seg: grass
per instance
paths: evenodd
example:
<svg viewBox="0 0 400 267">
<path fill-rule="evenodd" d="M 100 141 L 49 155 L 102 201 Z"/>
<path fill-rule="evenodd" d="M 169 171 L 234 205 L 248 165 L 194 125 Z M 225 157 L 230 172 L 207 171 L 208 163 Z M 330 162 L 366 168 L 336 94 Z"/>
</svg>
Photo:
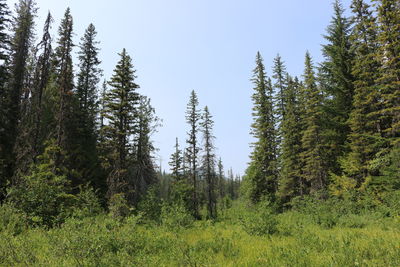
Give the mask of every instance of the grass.
<svg viewBox="0 0 400 267">
<path fill-rule="evenodd" d="M 244 216 L 253 216 L 243 207 L 237 207 L 221 215 L 219 222 L 199 221 L 186 227 L 170 225 L 142 224 L 139 217 L 130 217 L 120 222 L 105 214 L 83 219 L 69 219 L 61 227 L 48 230 L 40 228 L 29 228 L 16 232 L 6 227 L 0 232 L 0 266 L 386 266 L 400 266 L 400 217 L 387 217 L 370 214 L 358 215 L 354 214 L 343 216 L 337 219 L 335 225 L 327 227 L 310 215 L 293 211 L 271 216 L 276 216 L 277 230 L 272 234 L 250 234 L 245 224 L 241 222 Z"/>
</svg>

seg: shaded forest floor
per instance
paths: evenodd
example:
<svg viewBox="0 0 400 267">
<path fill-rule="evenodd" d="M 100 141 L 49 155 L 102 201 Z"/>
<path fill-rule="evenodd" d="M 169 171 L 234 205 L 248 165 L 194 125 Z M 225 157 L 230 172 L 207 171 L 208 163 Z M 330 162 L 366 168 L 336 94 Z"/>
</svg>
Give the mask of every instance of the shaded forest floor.
<svg viewBox="0 0 400 267">
<path fill-rule="evenodd" d="M 133 216 L 123 219 L 114 219 L 106 214 L 83 218 L 69 218 L 62 226 L 47 230 L 42 228 L 26 228 L 11 220 L 7 226 L 3 221 L 0 236 L 0 266 L 7 266 L 400 266 L 400 217 L 383 215 L 377 212 L 358 214 L 349 214 L 338 216 L 333 213 L 306 214 L 294 211 L 260 217 L 259 213 L 250 210 L 236 203 L 234 207 L 221 213 L 218 222 L 204 221 L 191 222 L 183 214 L 174 214 L 158 223 L 147 221 L 141 216 Z"/>
</svg>

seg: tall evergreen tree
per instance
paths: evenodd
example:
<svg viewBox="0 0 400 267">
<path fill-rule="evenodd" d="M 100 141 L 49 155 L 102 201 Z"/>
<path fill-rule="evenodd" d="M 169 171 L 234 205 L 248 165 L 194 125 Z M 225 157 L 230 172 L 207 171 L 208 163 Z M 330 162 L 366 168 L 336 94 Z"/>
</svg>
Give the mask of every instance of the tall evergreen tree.
<svg viewBox="0 0 400 267">
<path fill-rule="evenodd" d="M 330 24 L 327 29 L 327 33 L 324 37 L 328 43 L 322 46 L 322 50 L 325 60 L 321 65 L 320 73 L 324 92 L 326 95 L 326 102 L 325 106 L 326 116 L 326 130 L 324 134 L 328 136 L 329 144 L 329 157 L 330 161 L 327 167 L 331 172 L 340 173 L 340 168 L 338 160 L 348 150 L 346 143 L 350 130 L 348 121 L 352 107 L 352 103 L 354 91 L 354 78 L 352 73 L 352 69 L 354 56 L 351 45 L 351 21 L 344 16 L 344 10 L 339 0 L 336 0 L 334 4 L 334 15 Z"/>
<path fill-rule="evenodd" d="M 200 218 L 199 211 L 198 188 L 198 180 L 197 175 L 198 169 L 197 165 L 199 149 L 198 144 L 198 135 L 199 121 L 201 116 L 198 107 L 199 102 L 196 94 L 194 90 L 192 90 L 189 102 L 187 106 L 186 115 L 186 120 L 190 128 L 188 133 L 188 137 L 187 141 L 188 147 L 186 151 L 187 163 L 190 167 L 190 172 L 191 180 L 193 188 L 192 197 L 192 210 L 194 218 Z"/>
<path fill-rule="evenodd" d="M 155 109 L 151 106 L 150 99 L 144 96 L 140 96 L 137 111 L 137 125 L 134 152 L 135 150 L 133 169 L 133 179 L 132 183 L 135 185 L 134 190 L 135 194 L 133 199 L 127 199 L 137 204 L 142 196 L 144 196 L 150 186 L 157 182 L 157 178 L 152 155 L 154 148 L 150 138 L 160 124 L 158 118 L 155 114 Z"/>
<path fill-rule="evenodd" d="M 304 84 L 304 93 L 306 101 L 305 106 L 305 120 L 304 118 L 305 129 L 302 136 L 302 149 L 301 158 L 303 166 L 303 180 L 308 183 L 310 193 L 314 193 L 321 190 L 325 190 L 327 185 L 326 168 L 325 164 L 322 137 L 321 116 L 322 118 L 322 95 L 317 85 L 312 60 L 310 55 L 307 51 L 305 59 Z"/>
<path fill-rule="evenodd" d="M 33 117 L 34 123 L 31 136 L 32 142 L 32 155 L 34 162 L 37 156 L 42 152 L 43 148 L 43 144 L 45 139 L 42 127 L 43 107 L 43 97 L 44 91 L 47 86 L 49 82 L 51 71 L 51 58 L 53 53 L 52 44 L 52 38 L 50 33 L 51 25 L 53 19 L 49 11 L 43 30 L 43 36 L 41 41 L 38 45 L 37 48 L 40 53 L 37 60 L 37 64 L 35 73 L 34 90 L 32 94 L 33 109 L 34 119 Z"/>
<path fill-rule="evenodd" d="M 225 191 L 225 184 L 224 169 L 223 165 L 222 160 L 223 159 L 219 158 L 217 166 L 218 170 L 218 187 L 219 197 L 220 199 L 224 198 L 226 192 Z"/>
<path fill-rule="evenodd" d="M 304 195 L 306 189 L 305 186 L 302 175 L 302 164 L 299 156 L 302 151 L 302 145 L 301 141 L 302 137 L 302 122 L 300 105 L 299 101 L 300 89 L 300 85 L 297 79 L 288 78 L 288 84 L 286 94 L 285 116 L 282 122 L 282 135 L 283 139 L 282 144 L 282 150 L 281 161 L 282 167 L 279 180 L 279 194 L 281 199 L 285 202 L 289 201 L 293 196 Z"/>
<path fill-rule="evenodd" d="M 7 143 L 7 137 L 6 133 L 7 121 L 6 122 L 7 117 L 6 102 L 7 101 L 6 86 L 9 74 L 8 71 L 7 66 L 9 59 L 9 37 L 7 31 L 9 24 L 9 17 L 10 13 L 7 4 L 5 0 L 0 0 L 0 203 L 5 196 L 5 188 L 7 181 L 5 177 L 7 157 L 8 152 L 6 147 Z"/>
<path fill-rule="evenodd" d="M 392 144 L 399 142 L 400 132 L 400 92 L 399 88 L 400 74 L 400 3 L 396 1 L 384 0 L 379 0 L 378 13 L 379 33 L 378 38 L 379 46 L 378 59 L 381 64 L 379 70 L 379 76 L 376 81 L 380 88 L 383 105 L 383 108 L 380 112 L 380 118 L 383 124 L 383 129 L 384 135 L 392 140 Z"/>
<path fill-rule="evenodd" d="M 34 20 L 36 12 L 36 3 L 32 0 L 20 0 L 16 6 L 16 14 L 12 22 L 12 36 L 10 42 L 10 48 L 11 54 L 9 68 L 10 79 L 7 87 L 5 99 L 6 98 L 5 107 L 7 111 L 5 120 L 6 128 L 4 142 L 2 146 L 4 153 L 8 156 L 5 160 L 6 167 L 4 173 L 4 175 L 10 179 L 13 174 L 15 159 L 14 147 L 17 139 L 19 123 L 21 119 L 22 104 L 21 99 L 25 97 L 24 92 L 28 88 L 26 83 L 28 76 L 28 63 L 34 35 Z"/>
<path fill-rule="evenodd" d="M 119 54 L 121 58 L 115 68 L 114 73 L 109 83 L 111 88 L 107 92 L 104 99 L 105 107 L 101 115 L 109 122 L 104 126 L 102 130 L 105 140 L 104 142 L 109 152 L 108 159 L 111 171 L 108 175 L 107 181 L 108 187 L 108 196 L 111 197 L 116 194 L 123 193 L 132 197 L 134 185 L 129 179 L 128 172 L 129 161 L 133 152 L 133 147 L 130 141 L 136 132 L 137 124 L 136 118 L 138 113 L 139 95 L 136 90 L 140 87 L 135 82 L 135 71 L 132 64 L 132 60 L 124 48 L 121 54 Z"/>
<path fill-rule="evenodd" d="M 214 141 L 213 130 L 214 122 L 207 106 L 204 108 L 204 112 L 202 116 L 202 120 L 200 124 L 203 135 L 204 146 L 203 150 L 204 152 L 202 166 L 207 185 L 207 209 L 209 218 L 214 219 L 217 217 L 217 210 L 216 187 L 215 160 L 214 145 Z"/>
<path fill-rule="evenodd" d="M 274 200 L 277 186 L 276 153 L 276 139 L 275 122 L 272 98 L 272 89 L 271 80 L 266 77 L 265 69 L 262 58 L 259 51 L 256 56 L 256 67 L 253 72 L 254 74 L 252 79 L 254 86 L 254 92 L 252 97 L 253 103 L 253 123 L 251 132 L 256 140 L 253 145 L 254 149 L 251 156 L 251 163 L 247 170 L 247 177 L 250 188 L 249 192 L 250 198 L 253 202 L 257 202 L 264 196 Z"/>
<path fill-rule="evenodd" d="M 334 194 L 340 194 L 355 187 L 360 187 L 375 172 L 368 166 L 371 166 L 371 161 L 375 156 L 382 140 L 378 112 L 381 108 L 379 91 L 375 83 L 377 76 L 379 65 L 376 56 L 378 49 L 376 20 L 374 17 L 369 5 L 362 0 L 353 0 L 352 4 L 353 20 L 354 25 L 351 39 L 355 56 L 352 69 L 354 78 L 354 88 L 353 109 L 350 114 L 349 123 L 351 130 L 349 138 L 350 144 L 350 151 L 346 157 L 340 161 L 344 174 L 343 176 L 334 176 L 334 180 L 331 188 Z"/>
<path fill-rule="evenodd" d="M 171 155 L 169 164 L 171 167 L 171 171 L 173 176 L 176 180 L 180 180 L 182 176 L 182 160 L 183 162 L 182 151 L 179 149 L 179 145 L 178 138 L 176 138 L 175 149 L 174 153 Z"/>
<path fill-rule="evenodd" d="M 99 66 L 101 62 L 98 57 L 99 49 L 97 46 L 99 42 L 95 40 L 97 33 L 93 24 L 90 24 L 86 30 L 79 46 L 80 50 L 78 53 L 79 57 L 79 68 L 76 91 L 76 95 L 79 107 L 77 112 L 76 121 L 77 133 L 75 137 L 76 143 L 75 158 L 77 162 L 76 166 L 81 176 L 85 179 L 85 183 L 90 182 L 98 188 L 102 186 L 102 177 L 99 166 L 99 162 L 97 150 L 97 117 L 99 112 L 97 94 L 98 86 L 102 72 Z"/>
<path fill-rule="evenodd" d="M 73 20 L 69 8 L 67 8 L 58 30 L 59 36 L 56 49 L 55 50 L 55 59 L 54 66 L 55 64 L 56 86 L 59 94 L 58 105 L 58 111 L 56 114 L 56 137 L 57 145 L 65 152 L 63 157 L 60 153 L 56 160 L 56 164 L 65 164 L 67 163 L 67 157 L 71 156 L 71 152 L 73 151 L 73 133 L 75 128 L 73 124 L 74 106 L 74 92 L 73 94 L 74 85 L 73 78 L 74 80 L 72 54 L 72 50 L 74 45 L 72 40 L 73 32 Z M 72 164 L 67 164 L 69 169 Z"/>
</svg>

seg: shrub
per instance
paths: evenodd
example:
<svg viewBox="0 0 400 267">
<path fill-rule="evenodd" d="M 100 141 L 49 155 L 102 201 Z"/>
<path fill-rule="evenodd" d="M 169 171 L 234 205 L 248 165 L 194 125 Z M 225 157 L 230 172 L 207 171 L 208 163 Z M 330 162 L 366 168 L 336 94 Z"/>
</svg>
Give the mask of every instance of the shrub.
<svg viewBox="0 0 400 267">
<path fill-rule="evenodd" d="M 96 191 L 91 187 L 87 185 L 85 186 L 80 186 L 80 192 L 77 194 L 76 199 L 75 208 L 73 214 L 74 217 L 78 217 L 81 218 L 95 216 L 102 212 L 104 210 L 101 206 L 100 201 L 97 195 L 97 191 Z"/>
<path fill-rule="evenodd" d="M 109 211 L 111 216 L 116 219 L 122 219 L 130 214 L 130 209 L 127 201 L 124 194 L 122 193 L 117 193 L 119 194 L 115 194 L 110 198 L 109 203 Z"/>
<path fill-rule="evenodd" d="M 174 229 L 185 228 L 190 227 L 193 223 L 194 219 L 193 217 L 187 210 L 182 203 L 173 203 L 175 204 L 167 205 L 163 205 L 161 212 L 161 219 L 162 225 L 166 226 L 167 228 Z"/>
<path fill-rule="evenodd" d="M 243 228 L 248 234 L 253 235 L 270 235 L 276 233 L 278 229 L 277 227 L 278 223 L 276 216 L 272 211 L 268 203 L 260 203 L 257 207 L 255 212 L 251 212 L 247 213 L 244 217 L 242 217 L 241 221 Z"/>
<path fill-rule="evenodd" d="M 13 235 L 17 235 L 21 233 L 25 230 L 27 229 L 27 227 L 26 216 L 22 213 L 18 211 L 15 207 L 8 203 L 1 205 L 0 208 L 0 232 L 5 232 L 9 233 Z"/>
<path fill-rule="evenodd" d="M 64 171 L 58 168 L 55 163 L 56 154 L 62 153 L 57 145 L 48 145 L 43 154 L 39 158 L 39 163 L 31 166 L 31 175 L 23 177 L 21 182 L 18 185 L 11 188 L 8 193 L 8 199 L 14 204 L 16 208 L 22 211 L 26 214 L 31 225 L 43 225 L 51 227 L 55 224 L 62 223 L 69 214 L 70 216 L 71 208 L 75 200 L 74 196 L 68 193 L 68 181 L 65 175 L 63 175 Z"/>
</svg>

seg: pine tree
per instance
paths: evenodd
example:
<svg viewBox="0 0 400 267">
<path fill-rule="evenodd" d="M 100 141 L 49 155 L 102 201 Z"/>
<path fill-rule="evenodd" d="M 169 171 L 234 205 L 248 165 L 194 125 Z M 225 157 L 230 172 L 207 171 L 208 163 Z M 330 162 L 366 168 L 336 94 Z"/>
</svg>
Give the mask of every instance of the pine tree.
<svg viewBox="0 0 400 267">
<path fill-rule="evenodd" d="M 334 194 L 340 194 L 355 187 L 360 187 L 374 172 L 370 167 L 371 160 L 375 157 L 380 142 L 382 142 L 379 117 L 377 112 L 380 110 L 379 91 L 376 86 L 375 81 L 379 66 L 376 56 L 378 50 L 376 20 L 374 17 L 369 5 L 362 0 L 353 0 L 352 7 L 354 25 L 351 39 L 355 56 L 353 64 L 354 88 L 353 109 L 350 114 L 349 123 L 351 130 L 349 138 L 350 144 L 350 151 L 340 163 L 344 173 L 344 177 L 336 176 L 332 188 Z"/>
<path fill-rule="evenodd" d="M 105 139 L 104 144 L 107 148 L 109 152 L 108 159 L 111 171 L 108 175 L 107 181 L 108 187 L 108 196 L 111 197 L 116 194 L 123 193 L 133 195 L 132 191 L 135 185 L 129 180 L 128 173 L 129 160 L 133 149 L 130 140 L 136 132 L 137 124 L 136 118 L 139 101 L 139 96 L 136 90 L 140 87 L 135 83 L 135 71 L 132 64 L 132 60 L 124 48 L 121 54 L 119 54 L 121 58 L 115 68 L 114 73 L 109 83 L 111 88 L 107 92 L 104 99 L 104 108 L 102 115 L 109 123 L 103 127 L 102 131 Z"/>
<path fill-rule="evenodd" d="M 10 178 L 12 177 L 15 167 L 16 156 L 14 152 L 14 148 L 18 135 L 19 122 L 21 121 L 21 111 L 23 111 L 21 99 L 28 97 L 26 93 L 29 88 L 27 85 L 28 76 L 28 63 L 34 35 L 34 20 L 36 12 L 36 3 L 32 0 L 20 0 L 16 6 L 16 15 L 12 21 L 12 36 L 10 42 L 10 49 L 11 53 L 9 67 L 10 80 L 7 87 L 5 99 L 6 117 L 5 119 L 6 127 L 4 142 L 1 148 L 7 156 L 5 160 L 6 167 L 4 172 L 4 176 Z"/>
<path fill-rule="evenodd" d="M 157 177 L 153 161 L 152 155 L 154 148 L 150 138 L 152 133 L 154 133 L 159 125 L 159 120 L 155 113 L 155 109 L 151 106 L 150 99 L 144 96 L 140 96 L 137 111 L 137 130 L 134 150 L 136 153 L 132 170 L 133 174 L 131 183 L 135 185 L 133 198 L 128 198 L 129 202 L 137 204 L 142 196 L 143 197 L 151 185 L 155 184 L 157 181 Z"/>
<path fill-rule="evenodd" d="M 176 138 L 175 148 L 175 152 L 171 155 L 169 164 L 171 167 L 171 171 L 173 176 L 176 180 L 180 180 L 182 177 L 182 162 L 183 160 L 182 156 L 182 152 L 179 148 L 179 145 L 178 138 Z"/>
<path fill-rule="evenodd" d="M 57 145 L 65 152 L 65 156 L 57 155 L 56 164 L 67 164 L 67 159 L 65 158 L 70 156 L 73 149 L 73 131 L 75 128 L 73 124 L 74 100 L 74 92 L 73 94 L 74 85 L 73 78 L 74 80 L 72 54 L 72 50 L 74 45 L 72 40 L 73 32 L 73 20 L 69 8 L 67 8 L 58 31 L 59 35 L 58 41 L 58 45 L 55 50 L 55 61 L 56 87 L 59 94 L 58 111 L 56 114 L 56 135 Z M 72 167 L 70 163 L 68 167 Z"/>
<path fill-rule="evenodd" d="M 51 25 L 53 19 L 49 11 L 43 30 L 43 36 L 41 41 L 38 45 L 37 48 L 40 54 L 37 60 L 37 64 L 35 73 L 34 90 L 32 94 L 33 109 L 34 119 L 34 123 L 31 135 L 32 143 L 32 153 L 33 161 L 35 161 L 37 156 L 42 152 L 43 148 L 43 143 L 45 139 L 42 127 L 43 107 L 43 97 L 44 91 L 48 84 L 50 79 L 51 65 L 51 58 L 53 53 L 52 44 L 52 38 L 50 33 Z"/>
<path fill-rule="evenodd" d="M 326 130 L 324 134 L 329 142 L 329 157 L 330 161 L 327 167 L 332 173 L 340 173 L 338 159 L 345 154 L 348 150 L 346 143 L 350 130 L 348 121 L 352 107 L 352 103 L 354 91 L 354 78 L 352 74 L 352 68 L 354 55 L 352 51 L 350 38 L 351 24 L 350 20 L 344 16 L 344 10 L 339 0 L 336 0 L 334 4 L 334 15 L 330 24 L 327 29 L 327 34 L 324 36 L 327 42 L 322 49 L 325 60 L 322 64 L 320 71 L 323 88 L 326 98 L 325 108 L 326 114 Z"/>
<path fill-rule="evenodd" d="M 186 152 L 187 159 L 187 163 L 190 167 L 190 171 L 191 181 L 193 187 L 192 198 L 192 208 L 193 216 L 198 219 L 200 218 L 199 211 L 198 189 L 197 180 L 197 165 L 199 149 L 198 144 L 198 132 L 200 116 L 200 112 L 198 109 L 198 104 L 199 104 L 197 96 L 194 90 L 192 90 L 189 102 L 187 106 L 186 115 L 186 120 L 190 128 L 188 134 L 188 138 L 186 141 L 188 145 Z"/>
<path fill-rule="evenodd" d="M 312 60 L 310 55 L 307 51 L 305 59 L 304 84 L 304 93 L 306 101 L 305 106 L 305 114 L 304 119 L 305 129 L 302 136 L 302 149 L 301 158 L 303 166 L 303 179 L 308 183 L 310 193 L 314 193 L 321 190 L 325 190 L 327 185 L 326 168 L 324 159 L 324 155 L 321 132 L 322 130 L 321 126 L 322 106 L 321 108 L 322 100 L 322 95 L 317 85 Z"/>
<path fill-rule="evenodd" d="M 10 13 L 7 4 L 4 0 L 0 0 L 0 202 L 4 199 L 5 195 L 5 189 L 7 181 L 5 177 L 6 171 L 7 155 L 9 151 L 7 151 L 7 140 L 6 129 L 7 125 L 6 121 L 7 117 L 6 100 L 7 102 L 6 86 L 9 75 L 7 68 L 7 66 L 9 59 L 9 51 L 8 53 L 9 45 L 9 37 L 7 31 L 8 26 L 9 22 L 9 17 Z"/>
<path fill-rule="evenodd" d="M 254 202 L 258 202 L 264 196 L 274 201 L 277 186 L 276 153 L 276 141 L 275 122 L 272 99 L 272 87 L 270 79 L 267 79 L 261 54 L 258 51 L 256 58 L 256 67 L 253 72 L 254 93 L 252 97 L 253 103 L 253 123 L 251 132 L 256 140 L 253 145 L 254 149 L 251 156 L 251 162 L 247 172 L 247 178 L 250 185 L 250 189 L 249 193 L 250 199 Z"/>
<path fill-rule="evenodd" d="M 81 183 L 86 183 L 90 182 L 98 188 L 102 186 L 102 177 L 99 166 L 99 162 L 97 148 L 97 125 L 98 105 L 97 92 L 98 86 L 102 72 L 99 67 L 101 62 L 98 58 L 99 48 L 96 46 L 100 43 L 95 40 L 97 33 L 93 24 L 90 24 L 86 30 L 79 46 L 80 50 L 78 53 L 79 57 L 79 72 L 77 76 L 77 81 L 76 96 L 78 104 L 77 116 L 75 116 L 77 131 L 75 136 L 76 144 L 75 155 L 76 163 L 75 165 L 81 176 L 85 180 Z"/>
<path fill-rule="evenodd" d="M 302 145 L 301 141 L 302 137 L 302 128 L 301 111 L 299 101 L 300 89 L 300 85 L 296 77 L 293 81 L 292 77 L 288 77 L 288 84 L 286 94 L 285 116 L 282 122 L 282 135 L 283 139 L 282 144 L 282 151 L 281 160 L 282 168 L 279 181 L 279 194 L 283 202 L 287 202 L 292 198 L 299 195 L 304 195 L 305 191 L 305 184 L 302 175 L 302 165 L 299 156 L 302 151 Z"/>
<path fill-rule="evenodd" d="M 375 82 L 379 88 L 381 108 L 378 112 L 382 134 L 385 142 L 380 143 L 379 151 L 371 164 L 379 172 L 372 180 L 371 184 L 379 190 L 385 189 L 396 188 L 397 181 L 385 179 L 388 173 L 400 172 L 397 162 L 400 149 L 400 89 L 399 85 L 400 77 L 400 3 L 397 1 L 379 0 L 377 9 L 378 31 L 378 41 L 379 47 L 377 55 L 377 59 L 380 64 L 378 70 L 378 76 Z"/>
<path fill-rule="evenodd" d="M 200 124 L 203 135 L 204 146 L 203 151 L 204 151 L 202 167 L 206 179 L 207 187 L 207 202 L 208 217 L 214 220 L 217 216 L 217 202 L 215 188 L 216 190 L 216 181 L 215 166 L 214 141 L 215 137 L 214 137 L 212 132 L 213 130 L 214 122 L 207 106 L 206 105 L 202 116 L 202 120 Z"/>
<path fill-rule="evenodd" d="M 286 92 L 288 84 L 286 68 L 284 63 L 280 55 L 278 54 L 274 60 L 273 74 L 272 78 L 273 77 L 275 81 L 274 87 L 275 91 L 275 96 L 277 120 L 280 124 L 284 118 L 285 113 L 286 99 Z"/>
<path fill-rule="evenodd" d="M 219 198 L 222 199 L 225 197 L 225 184 L 224 169 L 223 165 L 222 160 L 223 159 L 219 158 L 217 166 L 218 170 L 218 186 Z"/>
<path fill-rule="evenodd" d="M 400 5 L 397 1 L 383 0 L 379 0 L 378 13 L 379 33 L 378 38 L 379 46 L 378 59 L 381 64 L 379 70 L 379 76 L 376 81 L 380 89 L 383 104 L 383 108 L 380 112 L 380 118 L 382 122 L 382 129 L 384 136 L 391 139 L 391 143 L 394 144 L 398 142 L 400 135 L 400 91 L 399 89 L 400 73 Z"/>
</svg>

